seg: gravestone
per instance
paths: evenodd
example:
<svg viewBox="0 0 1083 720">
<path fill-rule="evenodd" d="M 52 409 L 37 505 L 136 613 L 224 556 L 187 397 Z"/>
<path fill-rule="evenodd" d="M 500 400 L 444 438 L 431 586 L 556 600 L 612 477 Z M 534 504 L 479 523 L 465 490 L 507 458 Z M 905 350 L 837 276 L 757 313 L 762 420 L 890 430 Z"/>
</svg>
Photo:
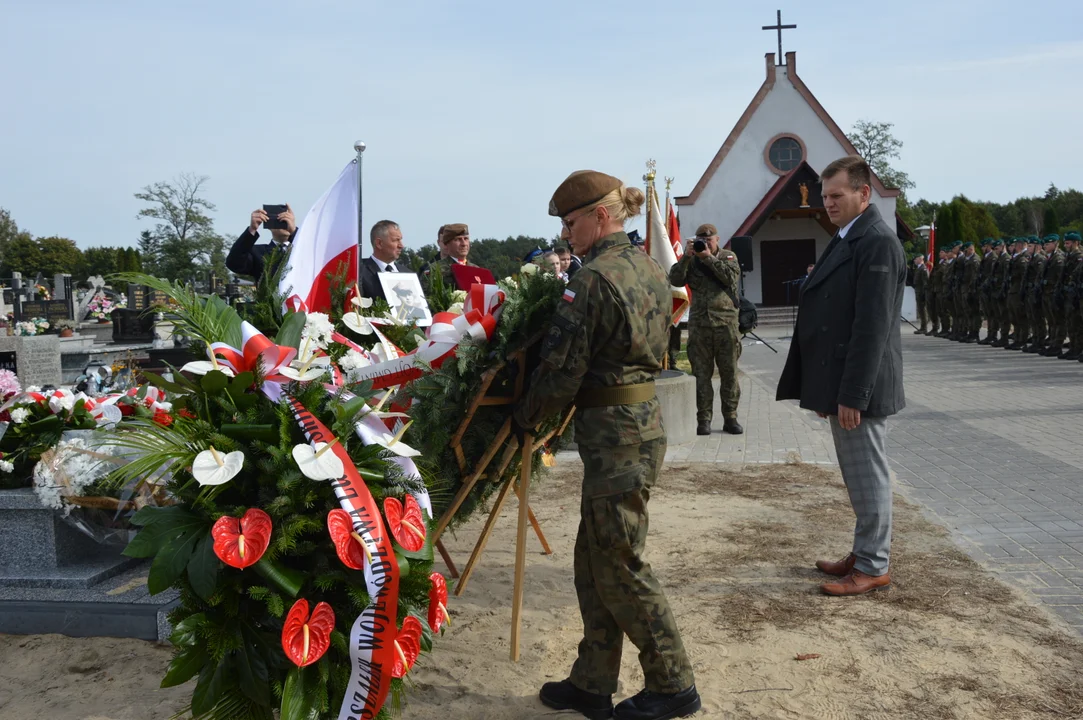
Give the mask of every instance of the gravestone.
<svg viewBox="0 0 1083 720">
<path fill-rule="evenodd" d="M 87 307 L 97 293 L 104 287 L 105 283 L 104 279 L 100 276 L 90 276 L 86 282 L 90 285 L 90 289 L 79 302 L 76 308 L 75 319 L 80 322 L 86 319 L 87 311 Z"/>
<path fill-rule="evenodd" d="M 154 341 L 155 337 L 154 327 L 155 321 L 155 315 L 153 311 L 141 310 L 126 308 L 113 309 L 111 314 L 113 325 L 112 338 L 114 343 L 122 344 L 133 343 L 148 343 Z"/>
<path fill-rule="evenodd" d="M 14 364 L 14 369 L 23 387 L 31 385 L 43 386 L 48 385 L 58 386 L 62 380 L 60 345 L 60 338 L 53 334 L 26 337 L 14 336 L 0 336 L 0 361 L 6 361 L 10 364 Z"/>
</svg>

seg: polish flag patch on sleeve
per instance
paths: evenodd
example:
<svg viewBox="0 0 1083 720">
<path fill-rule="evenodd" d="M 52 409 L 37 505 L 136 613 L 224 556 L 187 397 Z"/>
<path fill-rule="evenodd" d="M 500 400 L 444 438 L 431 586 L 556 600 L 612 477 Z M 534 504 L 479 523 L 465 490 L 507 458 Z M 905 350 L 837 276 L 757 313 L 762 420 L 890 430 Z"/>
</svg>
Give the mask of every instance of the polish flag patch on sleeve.
<svg viewBox="0 0 1083 720">
<path fill-rule="evenodd" d="M 563 300 L 570 303 L 573 302 L 576 296 L 575 292 L 569 289 L 565 289 L 563 296 Z"/>
</svg>

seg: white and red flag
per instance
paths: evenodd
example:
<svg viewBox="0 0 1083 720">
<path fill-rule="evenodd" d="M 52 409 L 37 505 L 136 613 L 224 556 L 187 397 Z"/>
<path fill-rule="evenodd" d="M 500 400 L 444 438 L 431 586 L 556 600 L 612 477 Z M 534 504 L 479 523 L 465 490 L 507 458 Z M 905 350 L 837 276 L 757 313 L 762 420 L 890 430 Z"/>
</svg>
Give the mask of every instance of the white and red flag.
<svg viewBox="0 0 1083 720">
<path fill-rule="evenodd" d="M 360 251 L 358 233 L 359 203 L 358 168 L 355 161 L 351 161 L 343 170 L 336 181 L 314 204 L 299 227 L 290 249 L 288 260 L 289 269 L 281 276 L 280 289 L 291 300 L 296 296 L 308 311 L 328 313 L 331 307 L 330 277 L 345 271 L 345 287 L 351 287 L 358 281 L 357 272 Z"/>
<path fill-rule="evenodd" d="M 646 246 L 647 253 L 668 273 L 683 252 L 678 234 L 674 243 L 667 230 L 668 218 L 661 213 L 656 192 L 652 184 L 649 188 L 649 223 Z M 674 326 L 680 322 L 689 304 L 689 294 L 685 287 L 672 287 L 672 312 L 671 321 Z"/>
</svg>

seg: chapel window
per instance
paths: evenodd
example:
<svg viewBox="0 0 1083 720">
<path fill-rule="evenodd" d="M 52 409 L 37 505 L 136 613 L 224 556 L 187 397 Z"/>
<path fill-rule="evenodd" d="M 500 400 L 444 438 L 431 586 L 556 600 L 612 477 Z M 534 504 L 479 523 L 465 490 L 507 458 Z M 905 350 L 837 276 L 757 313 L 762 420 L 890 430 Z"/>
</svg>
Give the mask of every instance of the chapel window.
<svg viewBox="0 0 1083 720">
<path fill-rule="evenodd" d="M 799 165 L 803 159 L 802 146 L 794 137 L 780 137 L 771 144 L 768 153 L 768 160 L 775 169 L 781 172 L 789 172 Z"/>
</svg>

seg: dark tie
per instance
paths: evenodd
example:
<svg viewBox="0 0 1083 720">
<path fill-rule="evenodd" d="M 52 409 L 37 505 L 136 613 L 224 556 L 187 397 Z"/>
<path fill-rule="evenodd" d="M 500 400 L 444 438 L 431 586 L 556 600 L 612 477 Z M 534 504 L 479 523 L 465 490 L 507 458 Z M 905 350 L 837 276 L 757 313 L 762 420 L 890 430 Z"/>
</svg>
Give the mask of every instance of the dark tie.
<svg viewBox="0 0 1083 720">
<path fill-rule="evenodd" d="M 385 272 L 398 272 L 393 264 L 390 263 L 385 266 Z"/>
</svg>

